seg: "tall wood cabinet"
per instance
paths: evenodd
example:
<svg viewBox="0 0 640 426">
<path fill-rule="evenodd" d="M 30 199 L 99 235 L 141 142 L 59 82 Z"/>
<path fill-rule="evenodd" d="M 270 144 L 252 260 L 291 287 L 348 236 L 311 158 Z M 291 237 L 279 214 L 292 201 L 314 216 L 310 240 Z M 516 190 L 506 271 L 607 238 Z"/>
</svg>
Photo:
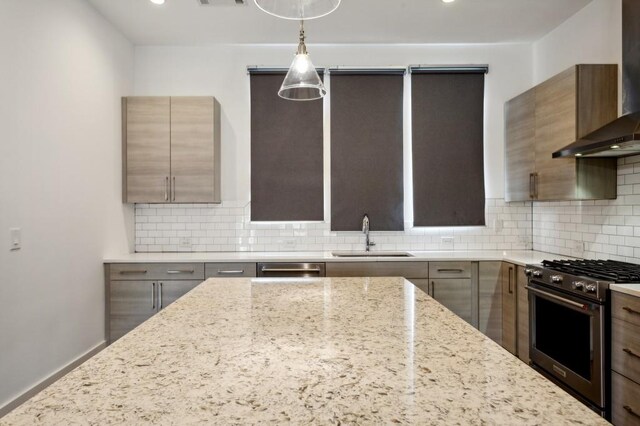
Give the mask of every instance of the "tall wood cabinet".
<svg viewBox="0 0 640 426">
<path fill-rule="evenodd" d="M 517 356 L 517 311 L 516 306 L 517 300 L 516 265 L 508 263 L 502 263 L 501 271 L 502 295 L 502 346 L 507 350 Z"/>
<path fill-rule="evenodd" d="M 205 203 L 220 202 L 220 106 L 214 97 L 128 97 L 123 99 L 123 202 L 134 203 Z"/>
<path fill-rule="evenodd" d="M 552 158 L 552 153 L 606 124 L 617 117 L 617 65 L 597 65 L 577 65 L 570 68 L 511 100 L 505 104 L 505 116 L 506 190 L 505 197 L 507 201 L 542 200 L 571 200 L 608 199 L 616 197 L 616 158 Z"/>
</svg>

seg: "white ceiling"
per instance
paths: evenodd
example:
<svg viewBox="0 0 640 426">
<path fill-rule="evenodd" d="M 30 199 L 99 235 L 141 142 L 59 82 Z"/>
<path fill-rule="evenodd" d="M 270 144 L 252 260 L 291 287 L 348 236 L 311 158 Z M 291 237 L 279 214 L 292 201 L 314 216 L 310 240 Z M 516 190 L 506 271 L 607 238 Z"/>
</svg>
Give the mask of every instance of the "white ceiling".
<svg viewBox="0 0 640 426">
<path fill-rule="evenodd" d="M 343 0 L 339 8 L 331 15 L 306 23 L 308 43 L 475 43 L 520 42 L 538 40 L 593 0 L 458 0 L 446 5 L 440 0 Z M 233 0 L 211 0 L 214 6 L 201 6 L 198 0 L 168 0 L 160 7 L 147 0 L 89 0 L 103 15 L 117 27 L 136 45 L 203 45 L 221 43 L 296 43 L 298 23 L 273 17 L 259 10 L 251 0 L 245 0 L 246 4 L 238 6 Z"/>
</svg>

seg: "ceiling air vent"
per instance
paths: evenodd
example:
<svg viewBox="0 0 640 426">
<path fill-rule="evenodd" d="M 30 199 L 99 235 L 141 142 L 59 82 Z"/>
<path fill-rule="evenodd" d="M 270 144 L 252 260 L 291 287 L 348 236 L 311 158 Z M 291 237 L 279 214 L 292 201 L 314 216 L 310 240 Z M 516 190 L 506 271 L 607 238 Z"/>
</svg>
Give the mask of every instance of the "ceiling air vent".
<svg viewBox="0 0 640 426">
<path fill-rule="evenodd" d="M 246 2 L 246 0 L 197 0 L 200 5 L 203 6 L 219 6 L 240 5 L 244 5 Z"/>
</svg>

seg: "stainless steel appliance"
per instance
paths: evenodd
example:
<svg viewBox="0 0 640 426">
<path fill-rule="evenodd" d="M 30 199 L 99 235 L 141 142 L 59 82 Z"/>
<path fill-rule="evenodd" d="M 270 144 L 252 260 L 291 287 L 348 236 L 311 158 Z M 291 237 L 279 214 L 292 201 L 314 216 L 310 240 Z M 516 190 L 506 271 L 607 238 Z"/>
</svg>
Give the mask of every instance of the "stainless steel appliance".
<svg viewBox="0 0 640 426">
<path fill-rule="evenodd" d="M 560 260 L 556 261 L 543 261 L 542 265 L 527 265 L 525 272 L 528 277 L 530 336 L 530 356 L 533 367 L 568 391 L 603 416 L 607 416 L 609 393 L 607 381 L 609 365 L 608 353 L 609 337 L 609 314 L 607 306 L 607 292 L 610 284 L 620 282 L 640 282 L 640 265 L 608 260 Z"/>
<path fill-rule="evenodd" d="M 257 263 L 257 277 L 325 277 L 325 263 L 275 263 L 271 262 L 269 263 Z"/>
</svg>

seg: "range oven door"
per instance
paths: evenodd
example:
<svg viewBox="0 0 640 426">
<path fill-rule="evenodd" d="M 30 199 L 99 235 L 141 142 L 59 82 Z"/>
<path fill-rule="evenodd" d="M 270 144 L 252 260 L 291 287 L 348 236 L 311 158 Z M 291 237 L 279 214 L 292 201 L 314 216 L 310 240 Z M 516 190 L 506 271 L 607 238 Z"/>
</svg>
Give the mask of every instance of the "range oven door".
<svg viewBox="0 0 640 426">
<path fill-rule="evenodd" d="M 604 305 L 566 294 L 536 283 L 534 279 L 530 279 L 528 287 L 530 308 L 530 357 L 532 362 L 554 378 L 582 396 L 593 404 L 601 408 L 605 407 L 604 376 Z"/>
</svg>

